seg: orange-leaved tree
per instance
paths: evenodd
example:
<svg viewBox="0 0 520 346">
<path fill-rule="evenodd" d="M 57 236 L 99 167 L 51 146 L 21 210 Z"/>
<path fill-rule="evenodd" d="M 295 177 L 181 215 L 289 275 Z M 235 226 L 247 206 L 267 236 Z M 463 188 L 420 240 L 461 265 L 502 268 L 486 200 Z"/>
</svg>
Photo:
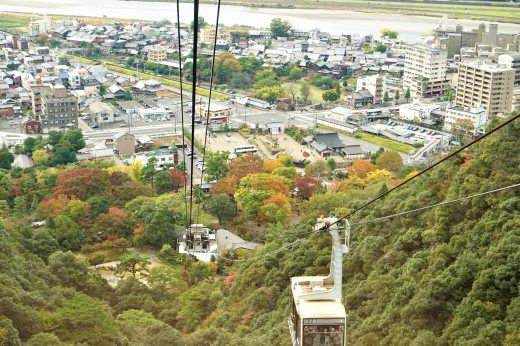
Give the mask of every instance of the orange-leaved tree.
<svg viewBox="0 0 520 346">
<path fill-rule="evenodd" d="M 360 161 L 357 161 L 350 167 L 348 172 L 349 176 L 357 176 L 362 179 L 366 178 L 367 173 L 375 171 L 376 169 L 375 165 L 372 164 L 367 161 L 363 160 L 358 160 Z"/>
</svg>

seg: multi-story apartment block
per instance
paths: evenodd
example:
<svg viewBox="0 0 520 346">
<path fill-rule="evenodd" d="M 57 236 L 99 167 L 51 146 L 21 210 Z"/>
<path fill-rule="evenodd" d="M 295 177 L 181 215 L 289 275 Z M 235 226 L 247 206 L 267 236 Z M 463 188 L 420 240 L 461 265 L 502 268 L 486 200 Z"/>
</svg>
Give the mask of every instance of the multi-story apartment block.
<svg viewBox="0 0 520 346">
<path fill-rule="evenodd" d="M 446 79 L 447 51 L 443 49 L 424 45 L 410 45 L 406 46 L 403 88 L 406 89 L 410 87 L 411 97 L 420 97 L 432 95 L 440 93 L 446 89 L 448 82 Z"/>
<path fill-rule="evenodd" d="M 380 75 L 373 75 L 371 76 L 362 76 L 357 79 L 357 86 L 356 91 L 367 90 L 373 95 L 375 100 L 383 98 L 383 77 Z"/>
<path fill-rule="evenodd" d="M 226 34 L 224 30 L 218 30 L 218 32 L 217 33 L 215 28 L 205 28 L 200 31 L 201 32 L 200 39 L 203 42 L 214 42 L 215 38 L 216 33 L 217 34 L 217 38 L 225 38 Z"/>
<path fill-rule="evenodd" d="M 149 62 L 156 63 L 160 63 L 162 60 L 167 59 L 167 49 L 160 46 L 161 45 L 156 45 L 156 46 L 149 48 L 148 51 L 147 59 Z"/>
<path fill-rule="evenodd" d="M 73 72 L 68 73 L 68 81 L 70 88 L 75 89 L 80 88 L 81 86 L 81 80 L 80 75 L 76 72 L 73 71 Z"/>
<path fill-rule="evenodd" d="M 477 60 L 460 64 L 457 79 L 456 105 L 467 107 L 475 107 L 482 106 L 488 113 L 488 119 L 511 111 L 513 99 L 513 92 L 515 76 L 515 70 L 501 65 L 489 63 L 481 60 Z"/>
<path fill-rule="evenodd" d="M 47 133 L 52 130 L 59 130 L 64 131 L 73 127 L 77 127 L 77 118 L 79 114 L 77 103 L 77 99 L 73 96 L 67 94 L 65 87 L 61 85 L 57 85 L 46 89 L 42 89 L 41 94 L 42 114 L 40 115 L 43 133 Z"/>
<path fill-rule="evenodd" d="M 511 54 L 506 54 L 500 55 L 498 59 L 498 63 L 505 66 L 506 67 L 515 69 L 515 85 L 516 85 L 520 84 L 520 53 L 515 53 Z"/>
<path fill-rule="evenodd" d="M 476 135 L 484 133 L 486 122 L 487 124 L 487 112 L 482 106 L 478 107 L 472 107 L 455 106 L 446 108 L 445 119 L 445 129 L 450 132 L 454 123 L 459 119 L 467 119 L 472 121 L 474 128 L 472 132 Z"/>
<path fill-rule="evenodd" d="M 43 113 L 42 101 L 42 97 L 41 96 L 43 92 L 45 94 L 52 93 L 52 90 L 50 86 L 45 86 L 39 85 L 37 86 L 33 86 L 31 89 L 32 98 L 31 96 L 32 108 L 33 114 L 36 120 L 38 120 L 40 115 Z"/>
</svg>

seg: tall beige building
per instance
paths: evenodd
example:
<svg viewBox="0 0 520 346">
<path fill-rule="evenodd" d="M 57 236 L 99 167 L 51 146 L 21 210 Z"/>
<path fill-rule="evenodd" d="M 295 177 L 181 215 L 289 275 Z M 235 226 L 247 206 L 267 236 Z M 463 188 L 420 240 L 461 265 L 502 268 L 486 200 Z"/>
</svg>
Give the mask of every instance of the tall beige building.
<svg viewBox="0 0 520 346">
<path fill-rule="evenodd" d="M 513 97 L 513 89 L 515 77 L 515 69 L 506 67 L 503 65 L 493 64 L 486 61 L 478 60 L 460 64 L 457 79 L 456 105 L 467 107 L 477 107 L 482 106 L 488 113 L 488 118 L 492 118 L 502 114 L 511 112 Z"/>
<path fill-rule="evenodd" d="M 150 47 L 148 50 L 147 60 L 150 62 L 155 63 L 160 63 L 162 60 L 167 59 L 167 49 L 159 45 L 155 45 L 154 47 Z"/>
<path fill-rule="evenodd" d="M 405 91 L 410 87 L 411 97 L 420 97 L 433 95 L 441 93 L 446 89 L 448 82 L 446 78 L 447 54 L 446 50 L 425 45 L 416 44 L 406 46 L 405 61 L 403 80 L 403 87 Z"/>
<path fill-rule="evenodd" d="M 200 30 L 201 35 L 200 36 L 200 40 L 203 42 L 209 43 L 214 42 L 216 32 L 216 28 L 205 28 Z M 227 36 L 224 30 L 219 30 L 217 36 L 218 34 L 217 38 L 226 38 Z"/>
</svg>

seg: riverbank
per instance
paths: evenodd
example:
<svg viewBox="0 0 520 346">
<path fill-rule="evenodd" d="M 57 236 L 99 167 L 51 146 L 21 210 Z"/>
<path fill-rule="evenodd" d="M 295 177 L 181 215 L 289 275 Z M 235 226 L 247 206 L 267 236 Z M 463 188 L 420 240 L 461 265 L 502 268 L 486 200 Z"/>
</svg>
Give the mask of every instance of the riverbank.
<svg viewBox="0 0 520 346">
<path fill-rule="evenodd" d="M 309 10 L 313 10 L 312 15 L 313 20 L 320 21 L 323 14 L 315 11 L 336 12 L 374 13 L 391 16 L 397 13 L 402 16 L 427 17 L 435 18 L 445 14 L 454 19 L 479 20 L 490 20 L 495 22 L 514 23 L 520 23 L 520 7 L 510 3 L 494 3 L 490 6 L 483 6 L 482 2 L 449 3 L 445 1 L 432 2 L 412 1 L 377 1 L 337 0 L 333 1 L 289 0 L 282 3 L 278 0 L 262 0 L 254 2 L 249 2 L 242 0 L 223 0 L 222 4 L 226 6 L 243 7 L 253 9 L 276 11 L 276 15 L 293 16 L 285 11 L 298 10 L 306 11 L 305 18 L 309 18 Z M 87 3 L 78 1 L 56 0 L 49 1 L 37 0 L 20 1 L 0 0 L 0 5 L 4 10 L 22 12 L 34 10 L 50 15 L 57 15 L 64 14 L 62 10 L 67 10 L 67 14 L 80 16 L 82 11 L 86 16 L 92 16 L 88 11 L 97 5 L 96 1 Z M 163 1 L 159 0 L 143 1 L 105 1 L 100 3 L 94 17 L 105 15 L 112 18 L 109 12 L 118 8 L 139 8 L 143 12 L 154 10 L 157 17 L 157 7 L 163 7 L 176 4 L 170 0 Z M 216 5 L 215 0 L 200 0 L 203 5 Z M 183 0 L 182 3 L 191 3 L 191 0 Z M 131 19 L 142 19 L 138 16 Z M 105 8 L 108 13 L 102 13 Z"/>
<path fill-rule="evenodd" d="M 227 27 L 241 26 L 245 28 L 259 29 L 268 27 L 271 19 L 277 17 L 290 20 L 295 28 L 319 28 L 324 31 L 340 34 L 346 32 L 357 33 L 362 35 L 371 34 L 378 36 L 381 29 L 386 28 L 400 32 L 400 38 L 413 42 L 421 35 L 437 27 L 442 14 L 448 14 L 451 19 L 449 25 L 461 24 L 470 28 L 475 28 L 481 23 L 488 24 L 492 22 L 512 22 L 500 24 L 499 31 L 505 33 L 516 33 L 520 32 L 520 15 L 520 8 L 504 4 L 497 6 L 481 6 L 434 4 L 419 2 L 387 2 L 371 1 L 367 2 L 345 1 L 305 1 L 290 3 L 294 0 L 282 4 L 274 0 L 263 0 L 253 3 L 244 3 L 239 0 L 224 0 L 220 15 L 220 21 Z M 39 0 L 20 1 L 0 0 L 0 7 L 4 12 L 19 12 L 15 15 L 24 15 L 35 18 L 42 18 L 76 17 L 84 19 L 89 23 L 95 24 L 117 20 L 126 23 L 137 21 L 159 21 L 166 19 L 175 22 L 177 17 L 176 2 L 154 2 L 107 0 L 90 0 L 86 2 L 79 0 L 53 0 L 49 1 Z M 214 22 L 217 7 L 213 1 L 200 4 L 200 13 L 210 25 Z M 180 4 L 181 22 L 190 23 L 193 15 L 193 4 L 184 2 Z M 44 14 L 44 16 L 35 16 L 34 13 Z"/>
</svg>

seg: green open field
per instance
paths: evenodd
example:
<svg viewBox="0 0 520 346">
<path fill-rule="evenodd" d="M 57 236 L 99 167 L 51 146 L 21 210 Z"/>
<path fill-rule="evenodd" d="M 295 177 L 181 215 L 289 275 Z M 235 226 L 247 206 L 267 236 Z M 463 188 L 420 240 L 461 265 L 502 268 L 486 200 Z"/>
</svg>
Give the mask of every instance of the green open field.
<svg viewBox="0 0 520 346">
<path fill-rule="evenodd" d="M 0 29 L 20 28 L 28 26 L 28 25 L 30 21 L 30 17 L 22 15 L 8 14 L 0 14 Z"/>
<path fill-rule="evenodd" d="M 315 102 L 323 102 L 322 95 L 325 91 L 309 83 L 311 94 L 308 99 L 309 100 Z M 291 85 L 295 87 L 296 89 L 295 97 L 301 97 L 300 93 L 300 89 L 301 85 L 305 82 L 292 82 L 290 83 L 286 83 L 281 86 L 285 89 Z M 288 95 L 291 96 L 293 95 Z"/>
</svg>

